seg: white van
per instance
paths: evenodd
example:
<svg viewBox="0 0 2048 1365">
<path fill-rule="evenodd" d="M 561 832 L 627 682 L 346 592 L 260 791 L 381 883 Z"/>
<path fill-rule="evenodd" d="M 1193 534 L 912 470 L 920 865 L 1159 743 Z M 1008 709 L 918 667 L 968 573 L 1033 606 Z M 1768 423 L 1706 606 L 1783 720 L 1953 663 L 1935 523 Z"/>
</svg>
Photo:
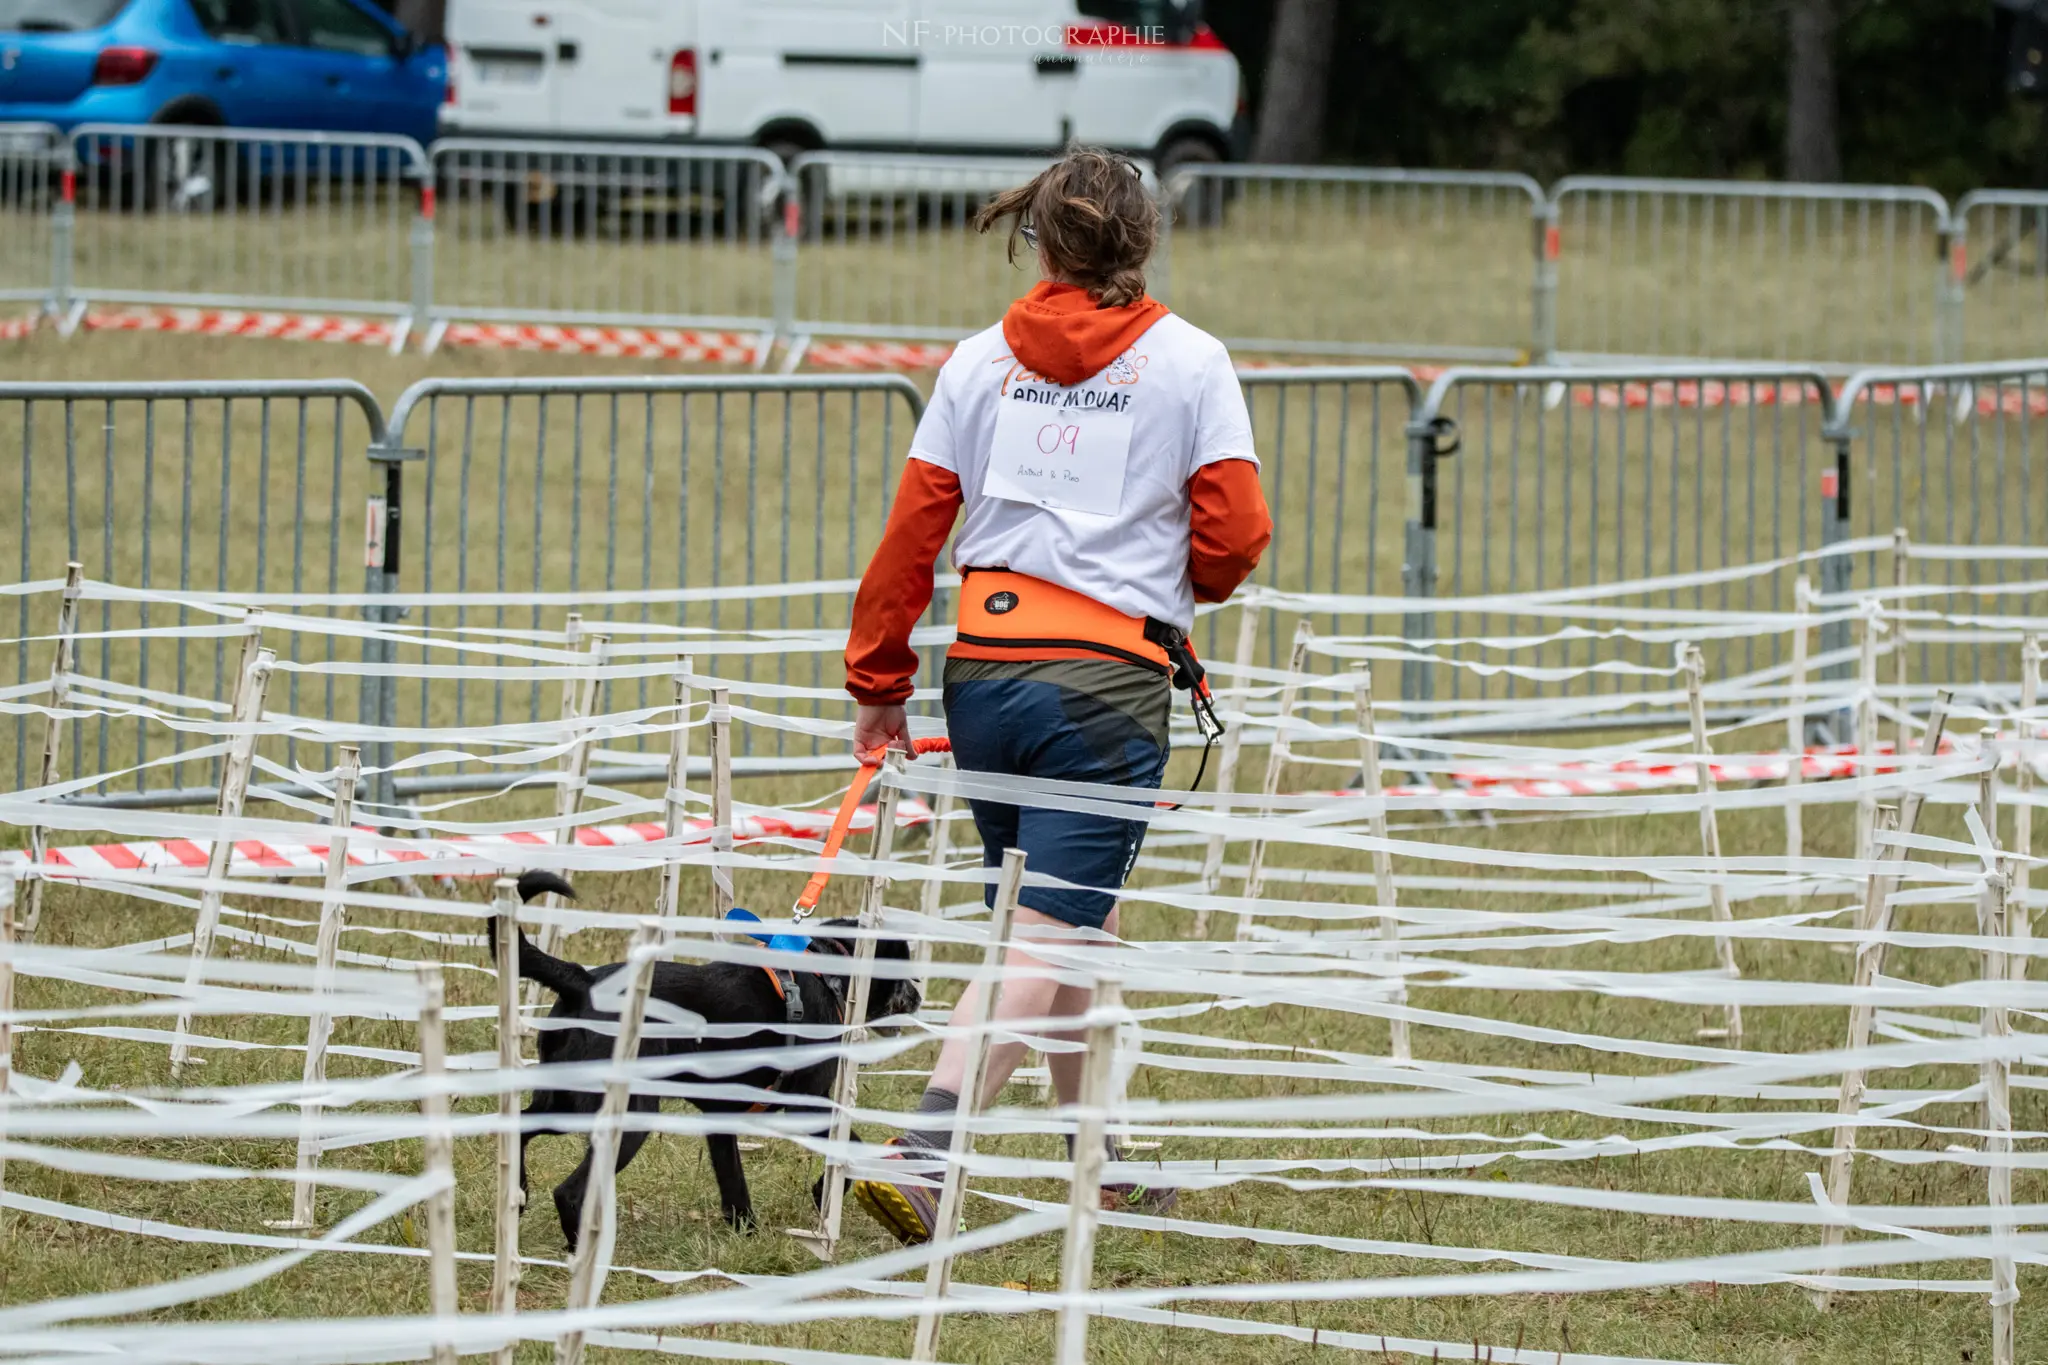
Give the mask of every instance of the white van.
<svg viewBox="0 0 2048 1365">
<path fill-rule="evenodd" d="M 1074 139 L 1151 158 L 1163 177 L 1174 165 L 1232 158 L 1242 129 L 1240 72 L 1235 58 L 1200 20 L 1200 0 L 448 0 L 449 92 L 439 120 L 445 136 L 748 143 L 784 156 L 825 148 L 971 154 L 1048 153 Z"/>
</svg>

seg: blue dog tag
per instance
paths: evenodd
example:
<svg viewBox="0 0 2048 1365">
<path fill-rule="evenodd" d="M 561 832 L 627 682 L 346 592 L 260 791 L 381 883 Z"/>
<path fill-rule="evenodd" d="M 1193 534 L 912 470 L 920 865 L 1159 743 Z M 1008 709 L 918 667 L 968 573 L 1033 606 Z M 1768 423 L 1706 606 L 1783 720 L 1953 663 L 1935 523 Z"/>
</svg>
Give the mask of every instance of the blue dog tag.
<svg viewBox="0 0 2048 1365">
<path fill-rule="evenodd" d="M 807 951 L 811 939 L 805 935 L 756 933 L 750 931 L 750 936 L 776 951 L 799 953 Z M 759 916 L 743 908 L 735 907 L 728 912 L 727 920 L 760 924 Z"/>
</svg>

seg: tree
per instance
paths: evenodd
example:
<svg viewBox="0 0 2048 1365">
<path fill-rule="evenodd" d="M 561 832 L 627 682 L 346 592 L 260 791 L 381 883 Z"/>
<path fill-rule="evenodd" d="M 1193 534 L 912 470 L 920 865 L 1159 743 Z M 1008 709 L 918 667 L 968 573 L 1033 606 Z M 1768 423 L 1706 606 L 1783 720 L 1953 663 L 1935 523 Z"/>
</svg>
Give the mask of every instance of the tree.
<svg viewBox="0 0 2048 1365">
<path fill-rule="evenodd" d="M 1785 174 L 1793 181 L 1832 182 L 1841 178 L 1841 160 L 1838 130 L 1838 101 L 1834 54 L 1837 21 L 1834 0 L 1791 0 L 1788 9 L 1789 50 L 1786 125 Z"/>
<path fill-rule="evenodd" d="M 1321 158 L 1331 56 L 1335 44 L 1338 8 L 1337 0 L 1282 0 L 1276 5 L 1252 159 L 1272 163 L 1311 163 Z"/>
</svg>

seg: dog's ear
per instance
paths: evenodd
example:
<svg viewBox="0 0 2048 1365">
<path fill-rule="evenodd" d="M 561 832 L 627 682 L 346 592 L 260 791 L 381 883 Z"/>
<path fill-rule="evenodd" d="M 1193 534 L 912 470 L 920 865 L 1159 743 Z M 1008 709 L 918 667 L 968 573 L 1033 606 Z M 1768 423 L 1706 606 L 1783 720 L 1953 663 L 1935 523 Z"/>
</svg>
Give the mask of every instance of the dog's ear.
<svg viewBox="0 0 2048 1365">
<path fill-rule="evenodd" d="M 877 941 L 876 950 L 877 957 L 898 960 L 909 960 L 910 950 L 906 940 L 894 938 L 882 938 Z"/>
</svg>

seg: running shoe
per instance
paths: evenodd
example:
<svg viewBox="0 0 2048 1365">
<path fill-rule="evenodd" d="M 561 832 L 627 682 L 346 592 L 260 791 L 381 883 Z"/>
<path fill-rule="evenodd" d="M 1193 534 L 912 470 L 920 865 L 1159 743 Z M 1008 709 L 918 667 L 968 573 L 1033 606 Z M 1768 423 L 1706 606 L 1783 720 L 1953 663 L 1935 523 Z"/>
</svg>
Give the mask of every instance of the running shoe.
<svg viewBox="0 0 2048 1365">
<path fill-rule="evenodd" d="M 938 1211 L 938 1191 L 930 1185 L 865 1178 L 854 1181 L 851 1191 L 854 1200 L 906 1246 L 930 1242 Z M 904 1149 L 887 1156 L 885 1160 L 911 1160 L 928 1150 L 899 1136 L 887 1145 Z M 918 1171 L 920 1175 L 937 1172 L 942 1167 L 935 1165 Z"/>
</svg>

